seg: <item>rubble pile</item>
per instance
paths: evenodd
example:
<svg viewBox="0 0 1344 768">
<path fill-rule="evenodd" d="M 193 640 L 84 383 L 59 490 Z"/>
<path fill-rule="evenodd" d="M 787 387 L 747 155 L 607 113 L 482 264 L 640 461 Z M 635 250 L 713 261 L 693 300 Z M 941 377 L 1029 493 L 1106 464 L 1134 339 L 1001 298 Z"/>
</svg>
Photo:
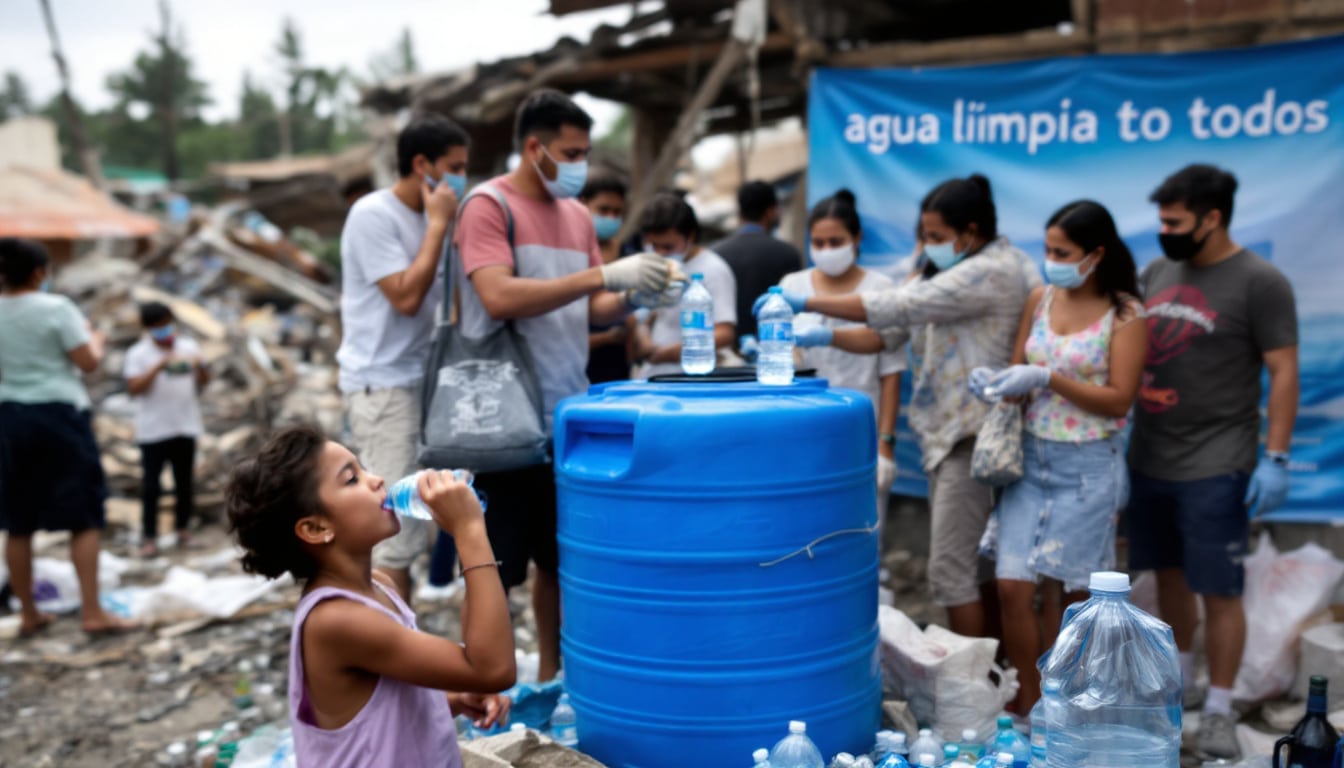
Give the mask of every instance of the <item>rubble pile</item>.
<svg viewBox="0 0 1344 768">
<path fill-rule="evenodd" d="M 97 253 L 58 271 L 55 289 L 77 300 L 91 322 L 108 335 L 108 354 L 102 367 L 86 381 L 97 406 L 94 426 L 110 488 L 109 521 L 139 530 L 140 455 L 134 437 L 134 405 L 121 374 L 125 353 L 140 335 L 138 304 L 154 300 L 170 306 L 181 329 L 198 341 L 212 378 L 200 396 L 206 432 L 198 442 L 196 504 L 207 517 L 220 510 L 229 469 L 258 445 L 271 428 L 297 422 L 315 423 L 332 436 L 343 432 L 334 358 L 340 337 L 338 293 L 316 260 L 289 242 L 256 234 L 238 208 L 225 206 L 194 217 L 183 227 L 164 229 L 154 247 L 137 257 L 123 258 Z M 172 493 L 164 493 L 163 508 L 171 511 Z M 163 488 L 172 488 L 170 473 L 165 470 Z"/>
</svg>

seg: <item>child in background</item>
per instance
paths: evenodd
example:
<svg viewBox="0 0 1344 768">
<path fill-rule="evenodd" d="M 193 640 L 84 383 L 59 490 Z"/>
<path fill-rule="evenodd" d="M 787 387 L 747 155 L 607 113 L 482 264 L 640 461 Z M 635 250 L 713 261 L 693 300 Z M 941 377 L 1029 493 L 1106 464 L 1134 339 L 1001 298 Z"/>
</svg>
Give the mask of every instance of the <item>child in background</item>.
<svg viewBox="0 0 1344 768">
<path fill-rule="evenodd" d="M 174 516 L 178 547 L 190 545 L 188 527 L 193 510 L 194 465 L 197 440 L 203 431 L 198 392 L 209 380 L 208 370 L 202 362 L 201 350 L 196 341 L 178 332 L 173 312 L 162 303 L 150 302 L 140 306 L 140 319 L 146 334 L 126 352 L 124 374 L 129 392 L 137 400 L 136 439 L 142 455 L 142 555 L 149 558 L 157 555 L 160 477 L 165 464 L 171 465 L 175 492 Z"/>
<path fill-rule="evenodd" d="M 277 432 L 258 455 L 237 467 L 228 488 L 228 514 L 232 529 L 245 553 L 242 562 L 247 571 L 275 578 L 287 571 L 307 582 L 295 613 L 291 644 L 289 710 L 298 764 L 328 768 L 430 765 L 460 767 L 453 713 L 465 714 L 485 729 L 507 720 L 508 699 L 493 693 L 512 686 L 516 676 L 512 628 L 507 603 L 477 497 L 469 486 L 455 480 L 450 472 L 422 472 L 417 489 L 438 525 L 455 540 L 467 587 L 462 612 L 463 644 L 418 631 L 414 615 L 397 594 L 389 577 L 371 568 L 373 545 L 397 533 L 401 522 L 382 506 L 387 495 L 384 480 L 363 470 L 352 452 L 310 427 L 296 425 Z"/>
</svg>

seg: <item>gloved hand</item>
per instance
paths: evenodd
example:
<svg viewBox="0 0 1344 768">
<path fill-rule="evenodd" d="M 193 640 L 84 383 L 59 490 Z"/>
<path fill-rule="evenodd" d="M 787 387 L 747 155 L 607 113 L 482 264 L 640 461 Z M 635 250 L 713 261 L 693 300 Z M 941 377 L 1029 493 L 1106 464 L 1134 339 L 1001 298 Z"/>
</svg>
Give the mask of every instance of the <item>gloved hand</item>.
<svg viewBox="0 0 1344 768">
<path fill-rule="evenodd" d="M 684 292 L 684 287 L 682 283 L 672 282 L 662 292 L 649 292 L 633 289 L 624 292 L 626 302 L 631 306 L 640 309 L 657 309 L 678 306 Z"/>
<path fill-rule="evenodd" d="M 1244 502 L 1248 509 L 1249 517 L 1254 518 L 1260 514 L 1272 512 L 1283 505 L 1287 498 L 1289 487 L 1289 473 L 1287 467 L 1274 461 L 1267 457 L 1262 456 L 1250 480 Z"/>
<path fill-rule="evenodd" d="M 897 466 L 895 461 L 879 454 L 877 461 L 877 484 L 879 491 L 888 492 L 893 484 L 897 474 Z"/>
<path fill-rule="evenodd" d="M 982 400 L 988 402 L 994 402 L 995 398 L 988 396 L 985 391 L 996 372 L 994 369 L 982 366 L 972 369 L 968 377 L 968 389 L 975 395 Z"/>
<path fill-rule="evenodd" d="M 666 288 L 675 269 L 674 263 L 656 254 L 646 252 L 619 259 L 600 268 L 605 289 L 613 291 L 622 291 L 633 290 L 648 294 L 659 294 Z"/>
<path fill-rule="evenodd" d="M 985 394 L 994 399 L 1027 395 L 1049 386 L 1051 372 L 1049 368 L 1032 365 L 1013 365 L 994 375 L 985 388 Z"/>
<path fill-rule="evenodd" d="M 833 329 L 822 325 L 814 325 L 799 329 L 795 328 L 795 346 L 804 348 L 829 346 L 833 339 Z"/>
<path fill-rule="evenodd" d="M 795 314 L 805 311 L 807 297 L 800 294 L 785 291 L 781 294 L 792 310 Z M 759 315 L 762 307 L 770 294 L 767 292 L 756 299 L 751 310 L 753 315 Z"/>
<path fill-rule="evenodd" d="M 750 333 L 742 336 L 739 342 L 739 354 L 748 362 L 754 363 L 757 359 L 759 355 L 759 343 L 756 337 Z"/>
</svg>

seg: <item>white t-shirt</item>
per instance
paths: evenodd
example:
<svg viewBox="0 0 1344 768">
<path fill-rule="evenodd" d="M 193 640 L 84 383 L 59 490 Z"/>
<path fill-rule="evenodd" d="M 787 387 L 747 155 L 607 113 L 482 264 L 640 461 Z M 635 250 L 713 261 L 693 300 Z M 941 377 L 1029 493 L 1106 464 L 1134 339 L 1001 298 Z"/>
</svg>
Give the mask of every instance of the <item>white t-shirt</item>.
<svg viewBox="0 0 1344 768">
<path fill-rule="evenodd" d="M 137 397 L 136 440 L 141 444 L 158 442 L 177 437 L 198 438 L 203 431 L 194 369 L 179 374 L 164 370 L 157 374 L 148 391 Z M 127 379 L 138 377 L 145 374 L 171 353 L 146 336 L 130 348 L 125 358 L 123 370 Z M 188 359 L 199 357 L 201 349 L 195 340 L 180 336 L 175 337 L 171 354 Z"/>
<path fill-rule="evenodd" d="M 396 310 L 376 283 L 411 266 L 427 231 L 426 217 L 403 204 L 389 188 L 365 195 L 352 207 L 341 235 L 342 281 L 341 314 L 343 337 L 337 356 L 340 389 L 344 392 L 419 385 L 429 350 L 438 306 L 443 298 L 442 264 L 417 314 L 409 317 Z"/>
<path fill-rule="evenodd" d="M 906 370 L 907 365 L 904 351 L 885 351 L 875 355 L 854 354 L 832 347 L 797 348 L 802 358 L 801 369 L 815 369 L 819 377 L 826 378 L 832 386 L 856 390 L 868 396 L 874 404 L 875 418 L 880 408 L 881 377 Z M 833 329 L 864 325 L 859 323 L 824 316 L 817 313 L 806 312 L 796 315 L 794 322 L 795 333 L 802 328 L 824 325 Z M 786 292 L 812 297 L 815 293 L 813 282 L 813 269 L 787 274 L 780 282 Z M 866 269 L 863 278 L 853 292 L 858 293 L 887 290 L 897 285 L 889 277 Z"/>
<path fill-rule="evenodd" d="M 725 260 L 716 253 L 703 248 L 683 265 L 682 271 L 688 275 L 698 273 L 703 275 L 703 283 L 713 299 L 713 319 L 715 327 L 722 322 L 736 325 L 736 280 L 733 272 Z M 651 339 L 656 348 L 681 343 L 680 311 L 677 307 L 656 309 L 652 314 Z M 681 373 L 681 362 L 667 362 L 646 365 L 641 373 L 642 378 L 671 373 Z"/>
</svg>

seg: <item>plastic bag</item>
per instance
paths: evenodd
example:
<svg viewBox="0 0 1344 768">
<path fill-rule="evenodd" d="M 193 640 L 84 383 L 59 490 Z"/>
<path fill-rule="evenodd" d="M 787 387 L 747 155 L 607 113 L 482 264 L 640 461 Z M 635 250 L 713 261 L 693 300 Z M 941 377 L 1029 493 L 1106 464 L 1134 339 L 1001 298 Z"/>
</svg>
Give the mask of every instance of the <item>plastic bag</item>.
<svg viewBox="0 0 1344 768">
<path fill-rule="evenodd" d="M 1004 670 L 995 663 L 998 642 L 994 639 L 964 637 L 933 624 L 923 631 L 904 613 L 888 606 L 879 606 L 879 615 L 884 692 L 905 700 L 919 723 L 937 728 L 942 734 L 959 734 L 966 728 L 983 734 L 994 733 L 997 715 L 1015 695 L 1018 687 L 1016 670 Z"/>
<path fill-rule="evenodd" d="M 1313 542 L 1287 553 L 1279 553 L 1267 532 L 1262 534 L 1256 550 L 1246 558 L 1244 603 L 1247 620 L 1246 646 L 1234 688 L 1234 699 L 1240 702 L 1256 703 L 1283 694 L 1290 689 L 1296 677 L 1298 644 L 1304 622 L 1326 609 L 1344 572 L 1344 563 Z"/>
<path fill-rule="evenodd" d="M 67 614 L 79 609 L 81 601 L 78 577 L 71 561 L 38 557 L 33 562 L 33 591 L 38 610 L 53 614 Z M 100 593 L 114 589 L 119 585 L 121 576 L 126 569 L 126 560 L 106 552 L 99 552 L 98 580 Z M 17 612 L 20 607 L 17 597 L 10 597 L 10 609 Z"/>
<path fill-rule="evenodd" d="M 101 597 L 101 602 L 106 610 L 120 617 L 149 623 L 203 616 L 221 619 L 230 617 L 249 604 L 276 590 L 294 583 L 289 573 L 275 580 L 251 575 L 229 575 L 212 577 L 188 568 L 173 566 L 160 585 L 149 587 L 130 587 L 107 591 Z"/>
</svg>

